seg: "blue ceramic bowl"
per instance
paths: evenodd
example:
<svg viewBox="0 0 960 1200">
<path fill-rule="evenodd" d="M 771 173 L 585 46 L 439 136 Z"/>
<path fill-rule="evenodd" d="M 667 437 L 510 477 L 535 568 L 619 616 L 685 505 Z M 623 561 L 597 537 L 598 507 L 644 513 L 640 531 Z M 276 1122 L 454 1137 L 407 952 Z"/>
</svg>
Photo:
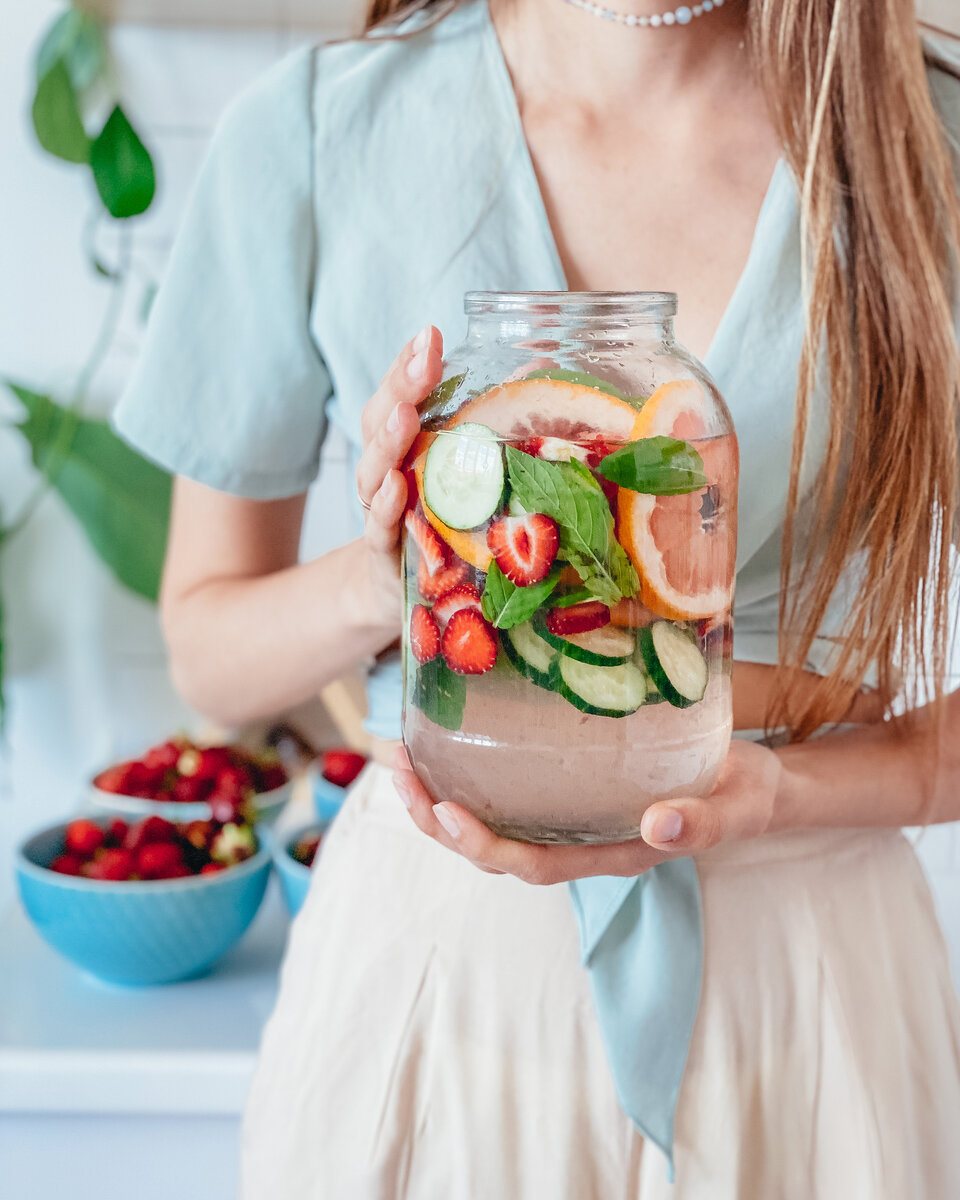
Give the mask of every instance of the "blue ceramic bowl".
<svg viewBox="0 0 960 1200">
<path fill-rule="evenodd" d="M 271 854 L 264 844 L 253 858 L 215 874 L 165 881 L 109 882 L 62 875 L 45 868 L 63 849 L 66 822 L 37 833 L 21 845 L 16 857 L 16 870 L 23 906 L 42 938 L 59 953 L 102 981 L 127 985 L 155 985 L 183 980 L 202 973 L 236 944 L 252 922 L 263 899 L 271 868 Z"/>
<path fill-rule="evenodd" d="M 310 885 L 312 869 L 297 861 L 292 855 L 293 848 L 300 839 L 308 834 L 316 832 L 325 833 L 329 822 L 319 822 L 304 826 L 274 843 L 274 862 L 278 873 L 285 902 L 291 916 L 295 916 L 305 901 Z M 317 856 L 323 851 L 321 845 Z"/>
<path fill-rule="evenodd" d="M 307 775 L 312 793 L 314 808 L 318 819 L 321 823 L 329 823 L 339 812 L 344 802 L 349 790 L 329 782 L 322 774 L 318 763 L 314 762 L 307 769 Z"/>
</svg>

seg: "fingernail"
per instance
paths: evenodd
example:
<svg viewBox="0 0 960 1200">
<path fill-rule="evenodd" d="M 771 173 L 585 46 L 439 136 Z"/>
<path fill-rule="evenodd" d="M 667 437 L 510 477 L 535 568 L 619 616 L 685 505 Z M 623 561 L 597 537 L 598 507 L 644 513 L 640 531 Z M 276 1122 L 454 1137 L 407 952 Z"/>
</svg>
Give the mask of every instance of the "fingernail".
<svg viewBox="0 0 960 1200">
<path fill-rule="evenodd" d="M 677 810 L 666 809 L 652 816 L 645 838 L 648 842 L 659 844 L 671 842 L 678 838 L 682 829 L 682 816 Z"/>
<path fill-rule="evenodd" d="M 403 775 L 398 772 L 393 775 L 393 782 L 399 797 L 405 808 L 409 810 L 411 803 L 411 797 L 408 791 L 406 782 Z"/>
<path fill-rule="evenodd" d="M 434 806 L 433 812 L 440 824 L 451 838 L 458 839 L 460 832 L 460 827 L 459 823 L 451 812 L 443 802 Z"/>
<path fill-rule="evenodd" d="M 407 368 L 408 377 L 412 380 L 417 380 L 423 375 L 427 368 L 428 354 L 426 350 L 420 350 L 415 353 L 408 363 Z"/>
<path fill-rule="evenodd" d="M 427 349 L 431 340 L 431 328 L 428 324 L 416 336 L 412 344 L 415 355 Z"/>
<path fill-rule="evenodd" d="M 391 433 L 396 433 L 400 427 L 399 404 L 391 412 L 387 420 L 386 425 L 387 431 Z"/>
</svg>

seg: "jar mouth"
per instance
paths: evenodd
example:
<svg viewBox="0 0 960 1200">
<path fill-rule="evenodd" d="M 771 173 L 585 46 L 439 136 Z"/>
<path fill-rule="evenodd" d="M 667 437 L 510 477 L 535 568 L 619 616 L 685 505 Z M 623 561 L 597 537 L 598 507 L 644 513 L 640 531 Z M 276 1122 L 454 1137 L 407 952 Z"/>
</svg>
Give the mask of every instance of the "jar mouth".
<svg viewBox="0 0 960 1200">
<path fill-rule="evenodd" d="M 674 317 L 678 310 L 678 295 L 671 292 L 557 291 L 506 292 L 490 291 L 468 291 L 464 298 L 464 311 L 467 316 L 504 315 L 529 318 L 536 323 L 564 323 L 568 321 L 602 318 L 649 323 L 659 323 Z"/>
</svg>

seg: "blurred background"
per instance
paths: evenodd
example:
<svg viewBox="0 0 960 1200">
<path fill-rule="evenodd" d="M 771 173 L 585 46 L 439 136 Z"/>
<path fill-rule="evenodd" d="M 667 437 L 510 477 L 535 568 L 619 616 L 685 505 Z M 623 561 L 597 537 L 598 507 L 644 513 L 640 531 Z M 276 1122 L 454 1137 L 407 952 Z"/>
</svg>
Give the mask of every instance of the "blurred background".
<svg viewBox="0 0 960 1200">
<path fill-rule="evenodd" d="M 164 540 L 167 480 L 113 443 L 105 422 L 134 360 L 170 244 L 217 118 L 233 96 L 295 45 L 350 33 L 362 17 L 359 0 L 90 0 L 83 13 L 47 0 L 0 0 L 0 381 L 0 430 L 0 672 L 6 713 L 0 756 L 0 1194 L 7 1200 L 60 1195 L 107 1200 L 133 1190 L 143 1200 L 182 1192 L 215 1200 L 235 1195 L 237 1128 L 259 1032 L 271 1004 L 288 920 L 274 880 L 250 932 L 208 977 L 163 988 L 117 989 L 81 973 L 43 944 L 19 912 L 12 864 L 14 849 L 27 833 L 69 816 L 85 803 L 86 781 L 106 764 L 133 757 L 179 730 L 215 740 L 238 732 L 211 730 L 180 703 L 169 684 L 154 599 Z M 355 535 L 351 465 L 335 431 L 328 439 L 322 476 L 311 493 L 303 551 L 310 556 Z M 943 826 L 924 833 L 919 843 L 960 975 L 960 830 Z M 287 718 L 319 748 L 363 737 L 357 732 L 352 689 Z M 82 158 L 69 100 L 79 93 L 95 141 L 94 170 Z M 921 14 L 960 35 L 958 0 L 924 0 Z M 313 798 L 300 786 L 294 809 L 306 822 Z M 84 415 L 77 421 L 68 410 L 80 399 Z"/>
</svg>

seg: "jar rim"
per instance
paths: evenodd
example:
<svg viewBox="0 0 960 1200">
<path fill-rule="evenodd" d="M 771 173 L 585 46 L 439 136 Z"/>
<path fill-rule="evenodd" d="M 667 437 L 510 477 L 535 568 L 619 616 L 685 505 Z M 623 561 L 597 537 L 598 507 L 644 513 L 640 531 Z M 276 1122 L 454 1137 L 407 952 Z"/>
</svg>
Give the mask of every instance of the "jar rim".
<svg viewBox="0 0 960 1200">
<path fill-rule="evenodd" d="M 508 292 L 475 290 L 467 292 L 464 297 L 464 313 L 469 316 L 492 314 L 529 315 L 540 323 L 544 317 L 557 316 L 561 319 L 603 317 L 659 322 L 674 317 L 678 310 L 678 295 L 672 292 L 652 291 L 623 292 L 613 291 L 548 291 Z"/>
</svg>

